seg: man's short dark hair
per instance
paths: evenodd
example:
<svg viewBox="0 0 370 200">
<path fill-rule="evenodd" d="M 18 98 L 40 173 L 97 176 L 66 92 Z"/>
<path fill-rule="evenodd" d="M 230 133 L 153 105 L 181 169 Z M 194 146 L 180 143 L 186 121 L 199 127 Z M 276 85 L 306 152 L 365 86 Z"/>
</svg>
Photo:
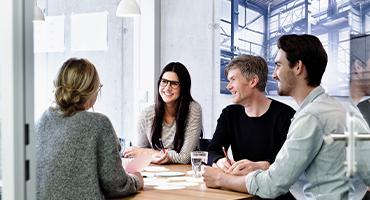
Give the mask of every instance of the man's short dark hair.
<svg viewBox="0 0 370 200">
<path fill-rule="evenodd" d="M 301 60 L 307 71 L 307 75 L 305 78 L 308 86 L 315 87 L 320 85 L 322 77 L 325 71 L 326 67 L 328 61 L 326 52 L 322 44 L 319 39 L 315 36 L 306 34 L 300 35 L 290 34 L 292 35 L 284 35 L 280 37 L 277 44 L 278 48 L 286 52 L 286 57 L 289 62 L 289 66 L 292 68 L 296 65 L 299 60 Z"/>
<path fill-rule="evenodd" d="M 251 80 L 254 76 L 257 76 L 259 80 L 256 86 L 259 91 L 264 92 L 266 87 L 268 73 L 268 69 L 266 61 L 261 57 L 259 56 L 255 56 L 251 55 L 243 54 L 231 60 L 226 66 L 224 72 L 226 79 L 228 76 L 229 71 L 235 69 L 239 69 L 241 73 L 246 79 L 247 81 Z"/>
</svg>

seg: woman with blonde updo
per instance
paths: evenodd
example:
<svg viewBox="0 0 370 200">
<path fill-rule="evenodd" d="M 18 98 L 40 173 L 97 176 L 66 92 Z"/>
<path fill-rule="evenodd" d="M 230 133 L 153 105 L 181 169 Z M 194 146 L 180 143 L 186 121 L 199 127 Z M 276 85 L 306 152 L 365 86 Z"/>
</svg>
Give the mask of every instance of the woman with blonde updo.
<svg viewBox="0 0 370 200">
<path fill-rule="evenodd" d="M 120 146 L 119 142 L 109 118 L 102 114 L 86 111 L 93 107 L 102 86 L 96 69 L 92 63 L 85 59 L 70 58 L 61 67 L 54 81 L 55 106 L 50 108 L 45 111 L 36 126 L 36 153 L 37 187 L 37 199 L 94 199 L 117 198 L 136 192 L 143 187 L 143 178 L 139 172 L 132 174 L 127 174 L 123 168 L 121 163 L 121 159 L 119 154 Z"/>
</svg>

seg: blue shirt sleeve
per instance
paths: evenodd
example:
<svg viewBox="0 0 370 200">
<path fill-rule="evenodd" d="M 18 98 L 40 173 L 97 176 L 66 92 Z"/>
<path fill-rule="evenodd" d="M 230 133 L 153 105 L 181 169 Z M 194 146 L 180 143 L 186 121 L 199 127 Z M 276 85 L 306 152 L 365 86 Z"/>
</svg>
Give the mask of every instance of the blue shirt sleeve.
<svg viewBox="0 0 370 200">
<path fill-rule="evenodd" d="M 277 156 L 275 161 L 267 171 L 258 170 L 247 175 L 246 178 L 246 186 L 250 194 L 257 195 L 263 198 L 275 198 L 280 195 L 287 193 L 289 189 L 297 180 L 314 158 L 320 149 L 323 143 L 321 126 L 319 121 L 315 116 L 308 114 L 304 114 L 293 120 L 286 140 Z"/>
</svg>

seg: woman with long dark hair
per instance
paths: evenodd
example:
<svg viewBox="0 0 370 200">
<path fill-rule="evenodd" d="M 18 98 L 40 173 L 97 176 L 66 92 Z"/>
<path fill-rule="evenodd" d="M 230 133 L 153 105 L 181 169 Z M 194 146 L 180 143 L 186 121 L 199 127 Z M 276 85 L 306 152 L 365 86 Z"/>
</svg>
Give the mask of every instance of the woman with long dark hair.
<svg viewBox="0 0 370 200">
<path fill-rule="evenodd" d="M 157 83 L 158 89 L 155 104 L 144 109 L 139 117 L 138 126 L 138 147 L 131 147 L 126 149 L 124 153 L 124 157 L 135 157 L 142 154 L 153 154 L 152 163 L 162 164 L 165 163 L 177 163 L 186 164 L 190 162 L 190 152 L 196 149 L 201 131 L 202 127 L 202 113 L 200 105 L 194 101 L 190 93 L 191 85 L 191 79 L 188 71 L 184 65 L 178 62 L 171 62 L 162 71 Z M 160 139 L 166 152 L 161 151 Z"/>
</svg>

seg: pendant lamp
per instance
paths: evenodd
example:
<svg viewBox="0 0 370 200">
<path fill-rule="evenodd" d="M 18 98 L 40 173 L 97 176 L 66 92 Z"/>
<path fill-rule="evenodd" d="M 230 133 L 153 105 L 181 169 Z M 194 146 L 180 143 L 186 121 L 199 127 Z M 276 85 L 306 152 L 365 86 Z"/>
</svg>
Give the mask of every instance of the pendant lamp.
<svg viewBox="0 0 370 200">
<path fill-rule="evenodd" d="M 116 16 L 121 17 L 129 17 L 140 16 L 141 14 L 140 8 L 136 1 L 134 0 L 122 0 L 119 4 L 116 12 Z"/>
</svg>

